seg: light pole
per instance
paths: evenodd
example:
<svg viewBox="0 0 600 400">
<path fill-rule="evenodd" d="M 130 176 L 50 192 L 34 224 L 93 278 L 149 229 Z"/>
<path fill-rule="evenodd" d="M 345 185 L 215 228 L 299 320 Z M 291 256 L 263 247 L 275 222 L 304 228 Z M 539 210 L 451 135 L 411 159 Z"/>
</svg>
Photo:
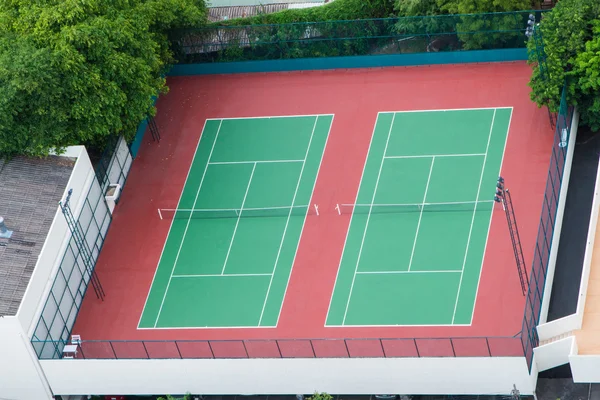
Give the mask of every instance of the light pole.
<svg viewBox="0 0 600 400">
<path fill-rule="evenodd" d="M 534 49 L 540 72 L 540 76 L 546 83 L 549 79 L 549 73 L 546 62 L 545 44 L 539 23 L 536 23 L 534 14 L 529 14 L 525 34 L 529 40 L 533 39 L 534 43 Z M 550 123 L 553 129 L 555 126 L 555 119 L 548 107 L 548 112 Z"/>
</svg>

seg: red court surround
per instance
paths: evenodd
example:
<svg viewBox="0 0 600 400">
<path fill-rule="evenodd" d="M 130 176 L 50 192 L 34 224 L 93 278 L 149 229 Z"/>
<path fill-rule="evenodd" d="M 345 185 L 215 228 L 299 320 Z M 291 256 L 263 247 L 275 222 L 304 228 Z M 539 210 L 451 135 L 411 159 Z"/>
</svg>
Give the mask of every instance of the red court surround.
<svg viewBox="0 0 600 400">
<path fill-rule="evenodd" d="M 530 101 L 528 83 L 531 71 L 525 62 L 297 72 L 177 77 L 168 79 L 170 92 L 158 100 L 156 121 L 163 141 L 154 143 L 148 133 L 134 162 L 97 265 L 97 272 L 106 292 L 106 301 L 98 301 L 91 290 L 87 292 L 73 331 L 85 340 L 240 339 L 404 338 L 512 336 L 521 331 L 524 304 L 505 218 L 501 211 L 494 211 L 472 325 L 468 327 L 325 328 L 324 324 L 350 218 L 338 215 L 334 208 L 336 203 L 352 203 L 355 198 L 377 113 L 381 111 L 494 107 L 514 107 L 502 170 L 507 186 L 511 191 L 527 264 L 531 268 L 553 137 L 547 113 Z M 320 217 L 307 218 L 277 328 L 231 329 L 138 330 L 137 326 L 171 221 L 158 219 L 157 208 L 176 208 L 205 119 L 299 114 L 335 114 L 312 202 L 319 204 Z M 310 354 L 310 343 L 282 341 L 276 350 L 271 342 L 254 342 L 246 350 L 251 357 L 286 351 L 290 354 Z M 386 354 L 412 355 L 413 348 L 400 341 L 385 341 Z M 343 353 L 343 341 L 314 341 L 312 347 L 325 343 L 331 356 Z M 365 341 L 361 346 L 372 353 L 382 346 L 380 341 Z M 475 356 L 486 342 L 463 342 Z M 208 352 L 201 345 L 186 343 L 200 354 Z M 423 340 L 418 347 L 426 350 L 429 343 Z M 500 339 L 486 344 L 502 346 Z M 462 346 L 459 339 L 452 346 Z M 437 353 L 451 350 L 435 349 Z"/>
</svg>

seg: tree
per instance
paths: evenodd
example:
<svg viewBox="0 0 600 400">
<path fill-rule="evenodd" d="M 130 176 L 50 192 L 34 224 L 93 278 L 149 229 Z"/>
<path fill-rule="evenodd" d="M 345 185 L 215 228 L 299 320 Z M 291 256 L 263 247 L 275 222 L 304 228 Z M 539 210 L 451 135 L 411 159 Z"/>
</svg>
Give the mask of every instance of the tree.
<svg viewBox="0 0 600 400">
<path fill-rule="evenodd" d="M 420 21 L 413 19 L 399 20 L 398 29 L 404 32 L 427 33 L 437 37 L 449 39 L 455 33 L 463 49 L 469 50 L 514 47 L 523 45 L 524 40 L 519 30 L 525 28 L 526 18 L 520 18 L 513 13 L 496 15 L 490 13 L 494 13 L 527 10 L 532 9 L 532 0 L 397 0 L 395 9 L 399 17 L 410 16 L 439 16 L 435 18 L 424 18 Z"/>
<path fill-rule="evenodd" d="M 200 25 L 206 22 L 206 8 L 203 0 L 120 0 L 108 3 L 102 0 L 5 0 L 0 3 L 0 85 L 3 89 L 0 93 L 0 155 L 26 154 L 45 155 L 54 148 L 59 149 L 72 144 L 99 144 L 112 135 L 132 136 L 141 120 L 155 112 L 152 97 L 167 91 L 164 73 L 173 61 L 166 34 L 172 29 Z"/>
<path fill-rule="evenodd" d="M 545 57 L 542 69 L 538 63 L 539 44 L 536 50 L 535 40 L 529 40 L 529 62 L 533 67 L 533 73 L 529 84 L 532 90 L 530 98 L 540 106 L 546 106 L 553 112 L 558 111 L 561 92 L 566 79 L 569 103 L 578 105 L 582 123 L 589 126 L 594 130 L 600 129 L 600 100 L 598 99 L 600 62 L 597 55 L 600 48 L 600 3 L 596 0 L 561 0 L 553 10 L 545 16 L 537 28 L 541 35 Z"/>
<path fill-rule="evenodd" d="M 313 395 L 306 400 L 333 400 L 333 396 L 329 395 L 329 394 L 324 392 L 320 393 L 319 392 L 315 392 Z"/>
</svg>

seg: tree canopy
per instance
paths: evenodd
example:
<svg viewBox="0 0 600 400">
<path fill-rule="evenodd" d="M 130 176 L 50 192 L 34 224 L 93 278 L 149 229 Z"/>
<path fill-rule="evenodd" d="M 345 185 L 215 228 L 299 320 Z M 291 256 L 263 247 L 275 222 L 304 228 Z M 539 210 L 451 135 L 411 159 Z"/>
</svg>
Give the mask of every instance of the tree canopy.
<svg viewBox="0 0 600 400">
<path fill-rule="evenodd" d="M 532 89 L 531 98 L 540 106 L 547 106 L 552 111 L 558 111 L 561 92 L 566 78 L 569 103 L 578 105 L 582 123 L 589 126 L 594 131 L 600 129 L 600 56 L 600 3 L 596 0 L 561 0 L 551 12 L 546 14 L 536 29 L 540 30 L 543 46 L 538 45 L 537 52 L 534 39 L 529 41 L 529 61 L 534 70 L 530 83 Z M 546 57 L 541 69 L 538 63 L 538 54 L 542 46 Z"/>
<path fill-rule="evenodd" d="M 121 134 L 131 137 L 142 119 L 154 113 L 152 98 L 167 90 L 163 74 L 172 61 L 167 34 L 171 29 L 203 25 L 206 21 L 206 7 L 203 0 L 119 0 L 111 2 L 96 0 L 1 0 L 0 4 L 0 85 L 3 89 L 0 93 L 0 155 L 26 154 L 43 156 L 53 149 L 75 144 L 101 143 L 107 136 Z"/>
<path fill-rule="evenodd" d="M 396 0 L 395 8 L 399 16 L 418 16 L 429 15 L 452 14 L 463 14 L 486 13 L 525 10 L 533 9 L 534 0 Z"/>
</svg>

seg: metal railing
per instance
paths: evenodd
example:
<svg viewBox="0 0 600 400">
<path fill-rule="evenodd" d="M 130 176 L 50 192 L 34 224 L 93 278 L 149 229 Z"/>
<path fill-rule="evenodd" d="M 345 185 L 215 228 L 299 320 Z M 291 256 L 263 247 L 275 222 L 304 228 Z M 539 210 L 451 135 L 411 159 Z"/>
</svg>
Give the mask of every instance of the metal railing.
<svg viewBox="0 0 600 400">
<path fill-rule="evenodd" d="M 520 337 L 465 337 L 460 338 L 354 339 L 277 339 L 255 340 L 176 340 L 158 341 L 86 340 L 77 344 L 77 352 L 73 357 L 79 359 L 214 359 L 237 358 L 362 358 L 457 357 L 524 357 Z M 38 347 L 53 347 L 57 353 L 62 353 L 64 346 L 69 343 L 62 341 L 33 341 L 34 347 L 38 342 Z"/>
<path fill-rule="evenodd" d="M 171 32 L 170 41 L 179 64 L 324 57 L 395 54 L 488 49 L 526 48 L 526 29 L 529 15 L 533 14 L 538 22 L 544 10 L 495 13 L 447 15 L 341 21 L 308 22 L 272 25 L 214 26 L 207 28 L 182 30 Z"/>
</svg>

